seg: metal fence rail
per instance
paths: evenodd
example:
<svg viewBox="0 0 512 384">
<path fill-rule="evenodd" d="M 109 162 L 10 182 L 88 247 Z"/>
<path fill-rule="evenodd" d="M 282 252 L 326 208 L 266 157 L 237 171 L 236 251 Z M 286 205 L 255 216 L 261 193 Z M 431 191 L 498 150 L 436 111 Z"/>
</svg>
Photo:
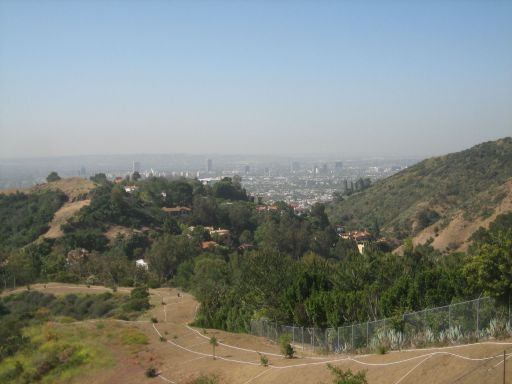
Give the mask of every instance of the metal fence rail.
<svg viewBox="0 0 512 384">
<path fill-rule="evenodd" d="M 491 298 L 486 297 L 473 300 L 405 314 L 399 318 L 390 318 L 328 329 L 283 325 L 267 320 L 251 320 L 251 334 L 264 337 L 277 342 L 282 335 L 288 335 L 292 343 L 296 348 L 309 349 L 325 352 L 345 353 L 363 349 L 374 349 L 380 346 L 390 349 L 401 349 L 440 344 L 463 344 L 478 340 L 483 340 L 506 334 L 512 335 L 510 312 L 503 316 L 499 315 L 495 303 Z"/>
</svg>

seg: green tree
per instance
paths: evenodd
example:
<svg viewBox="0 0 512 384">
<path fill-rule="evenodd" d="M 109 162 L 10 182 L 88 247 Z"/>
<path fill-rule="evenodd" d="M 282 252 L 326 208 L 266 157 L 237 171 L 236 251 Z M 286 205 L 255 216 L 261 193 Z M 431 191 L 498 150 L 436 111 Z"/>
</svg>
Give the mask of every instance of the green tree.
<svg viewBox="0 0 512 384">
<path fill-rule="evenodd" d="M 490 233 L 489 238 L 490 242 L 477 245 L 473 255 L 469 257 L 463 268 L 463 272 L 467 280 L 470 287 L 475 291 L 479 291 L 497 298 L 503 301 L 508 300 L 512 295 L 512 228 L 506 232 Z"/>
<path fill-rule="evenodd" d="M 141 179 L 141 176 L 139 172 L 137 171 L 133 172 L 133 173 L 131 177 L 132 180 L 136 182 L 137 181 Z"/>
<path fill-rule="evenodd" d="M 175 275 L 179 265 L 186 260 L 192 258 L 200 252 L 199 245 L 185 235 L 174 236 L 170 235 L 165 235 L 156 241 L 155 242 L 149 252 L 149 262 L 150 268 L 158 277 L 160 282 L 164 282 L 171 277 Z"/>
<path fill-rule="evenodd" d="M 61 178 L 56 171 L 52 171 L 47 177 L 46 179 L 48 183 L 53 182 L 60 180 L 61 180 Z"/>
<path fill-rule="evenodd" d="M 213 358 L 215 361 L 216 357 L 215 352 L 215 348 L 219 345 L 218 342 L 217 338 L 214 336 L 212 336 L 209 341 L 209 343 L 212 347 L 213 351 Z"/>
<path fill-rule="evenodd" d="M 90 177 L 90 180 L 94 182 L 99 184 L 108 182 L 107 178 L 105 174 L 106 173 L 96 173 L 95 175 Z"/>
</svg>

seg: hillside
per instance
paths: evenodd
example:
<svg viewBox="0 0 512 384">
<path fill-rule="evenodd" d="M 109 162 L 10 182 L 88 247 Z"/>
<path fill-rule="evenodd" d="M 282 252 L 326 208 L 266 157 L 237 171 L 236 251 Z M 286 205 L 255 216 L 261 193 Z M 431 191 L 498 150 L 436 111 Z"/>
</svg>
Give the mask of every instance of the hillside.
<svg viewBox="0 0 512 384">
<path fill-rule="evenodd" d="M 276 384 L 286 382 L 305 384 L 333 383 L 334 378 L 327 368 L 327 363 L 356 372 L 365 370 L 368 384 L 423 383 L 486 383 L 502 382 L 503 368 L 502 362 L 504 348 L 510 358 L 511 339 L 470 344 L 391 352 L 382 355 L 373 353 L 356 355 L 315 353 L 296 345 L 296 358 L 284 359 L 277 345 L 265 338 L 210 329 L 193 328 L 187 325 L 193 320 L 198 303 L 192 295 L 182 293 L 178 298 L 176 289 L 161 288 L 149 291 L 152 308 L 136 321 L 121 321 L 110 318 L 101 318 L 79 321 L 69 317 L 33 328 L 30 336 L 38 342 L 35 351 L 43 351 L 38 358 L 28 348 L 0 364 L 0 377 L 4 376 L 6 383 L 19 382 L 8 369 L 17 358 L 30 374 L 34 370 L 35 364 L 47 361 L 49 347 L 67 349 L 70 355 L 81 353 L 86 357 L 74 365 L 64 364 L 58 369 L 46 369 L 44 382 L 63 383 L 104 383 L 115 384 L 163 382 L 190 384 L 210 383 L 215 384 Z M 49 283 L 33 286 L 31 296 L 37 291 L 61 297 L 72 293 L 77 303 L 108 298 L 110 289 L 98 286 L 87 287 L 78 285 Z M 156 379 L 144 377 L 147 367 L 155 367 L 159 375 Z M 209 340 L 214 335 L 219 341 L 214 360 Z M 510 383 L 512 365 L 506 362 L 507 383 Z M 261 366 L 261 354 L 269 358 L 268 366 Z M 68 309 L 76 317 L 77 304 Z M 128 293 L 130 288 L 119 288 L 119 292 Z M 148 322 L 149 317 L 156 319 L 157 323 Z M 24 288 L 17 293 L 28 294 Z M 6 377 L 9 372 L 13 377 Z"/>
<path fill-rule="evenodd" d="M 396 240 L 402 240 L 410 235 L 415 243 L 424 243 L 430 239 L 438 250 L 467 248 L 467 241 L 473 232 L 480 226 L 486 226 L 500 213 L 509 212 L 512 208 L 512 138 L 508 137 L 496 141 L 483 143 L 463 151 L 425 160 L 382 181 L 365 190 L 329 207 L 330 222 L 343 224 L 348 228 L 365 228 Z"/>
<path fill-rule="evenodd" d="M 35 240 L 40 236 L 51 238 L 56 238 L 63 235 L 60 226 L 73 216 L 83 207 L 90 203 L 88 197 L 89 193 L 95 186 L 94 182 L 76 177 L 63 179 L 49 183 L 39 184 L 29 189 L 17 190 L 6 190 L 0 191 L 0 219 L 5 224 L 0 235 L 1 245 L 0 249 L 23 246 Z"/>
<path fill-rule="evenodd" d="M 60 191 L 67 195 L 69 202 L 84 200 L 88 194 L 95 186 L 95 185 L 92 181 L 78 177 L 71 177 L 67 178 L 64 178 L 60 180 L 49 183 L 38 184 L 30 188 L 24 189 L 12 189 L 0 190 L 0 194 L 10 194 L 18 192 L 23 193 L 32 193 L 44 191 Z"/>
</svg>

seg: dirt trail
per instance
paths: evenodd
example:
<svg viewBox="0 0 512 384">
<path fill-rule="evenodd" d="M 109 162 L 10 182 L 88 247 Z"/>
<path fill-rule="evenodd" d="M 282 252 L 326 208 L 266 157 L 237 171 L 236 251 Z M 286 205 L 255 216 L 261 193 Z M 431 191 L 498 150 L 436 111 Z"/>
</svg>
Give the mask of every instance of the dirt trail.
<svg viewBox="0 0 512 384">
<path fill-rule="evenodd" d="M 189 294 L 177 295 L 177 289 L 151 289 L 151 301 L 154 306 L 141 320 L 146 320 L 134 324 L 148 335 L 150 342 L 148 348 L 151 354 L 158 357 L 151 362 L 160 370 L 159 379 L 149 379 L 139 376 L 139 383 L 154 382 L 183 384 L 189 383 L 201 374 L 215 374 L 220 378 L 219 383 L 236 384 L 279 384 L 286 383 L 309 384 L 332 383 L 332 377 L 326 366 L 328 362 L 344 369 L 349 368 L 354 371 L 367 370 L 368 384 L 465 383 L 502 383 L 503 367 L 503 350 L 507 351 L 507 383 L 512 383 L 512 340 L 451 347 L 395 352 L 382 355 L 304 355 L 299 351 L 297 359 L 285 359 L 280 356 L 278 346 L 264 338 L 243 334 L 234 334 L 217 330 L 205 330 L 187 326 L 193 320 L 198 302 Z M 101 292 L 109 289 L 101 287 L 90 287 L 53 283 L 44 287 L 37 285 L 32 289 L 39 289 L 56 294 Z M 98 378 L 98 383 L 103 382 L 111 384 L 134 382 L 133 372 L 118 366 L 106 382 Z M 217 360 L 213 360 L 209 338 L 214 334 L 221 343 L 216 349 Z M 269 358 L 270 367 L 262 367 L 258 350 Z M 157 317 L 158 323 L 149 322 L 150 317 Z M 129 292 L 129 289 L 119 288 L 120 292 Z M 160 341 L 160 335 L 166 338 L 165 342 Z"/>
<path fill-rule="evenodd" d="M 157 316 L 159 323 L 150 325 L 157 341 L 161 335 L 167 339 L 167 343 L 161 343 L 162 353 L 161 379 L 168 382 L 184 383 L 202 373 L 211 373 L 219 375 L 222 383 L 244 384 L 273 383 L 298 383 L 311 384 L 332 382 L 332 377 L 326 366 L 327 362 L 343 368 L 350 368 L 354 371 L 366 369 L 369 384 L 430 383 L 474 383 L 497 382 L 501 377 L 503 367 L 500 363 L 504 349 L 512 354 L 512 341 L 508 340 L 504 344 L 484 343 L 475 345 L 412 351 L 392 352 L 385 355 L 337 355 L 319 356 L 303 355 L 299 352 L 299 357 L 291 360 L 280 357 L 279 348 L 273 343 L 263 338 L 242 334 L 236 334 L 215 330 L 195 329 L 187 325 L 194 317 L 197 303 L 192 296 L 185 294 L 179 299 L 175 290 L 154 290 L 154 294 L 163 296 L 164 304 L 154 308 L 153 316 Z M 213 361 L 211 347 L 207 341 L 214 334 L 222 344 L 216 348 L 217 359 Z M 269 357 L 270 367 L 260 366 L 260 356 L 256 350 Z M 511 362 L 507 366 L 507 372 L 512 376 Z M 506 381 L 512 383 L 512 379 Z"/>
</svg>

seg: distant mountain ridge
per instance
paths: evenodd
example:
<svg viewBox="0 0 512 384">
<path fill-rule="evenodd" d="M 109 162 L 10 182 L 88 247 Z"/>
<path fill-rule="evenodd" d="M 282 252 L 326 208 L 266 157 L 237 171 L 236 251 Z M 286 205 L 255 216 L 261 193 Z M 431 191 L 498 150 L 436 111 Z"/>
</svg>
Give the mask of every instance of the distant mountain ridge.
<svg viewBox="0 0 512 384">
<path fill-rule="evenodd" d="M 508 137 L 494 141 L 486 142 L 463 151 L 425 160 L 377 183 L 368 189 L 347 198 L 341 202 L 330 204 L 329 215 L 332 223 L 342 224 L 351 229 L 367 229 L 395 240 L 397 245 L 402 240 L 410 236 L 416 244 L 430 241 L 434 247 L 441 250 L 450 249 L 465 249 L 472 233 L 480 226 L 486 227 L 497 214 L 512 211 L 512 138 Z"/>
</svg>

